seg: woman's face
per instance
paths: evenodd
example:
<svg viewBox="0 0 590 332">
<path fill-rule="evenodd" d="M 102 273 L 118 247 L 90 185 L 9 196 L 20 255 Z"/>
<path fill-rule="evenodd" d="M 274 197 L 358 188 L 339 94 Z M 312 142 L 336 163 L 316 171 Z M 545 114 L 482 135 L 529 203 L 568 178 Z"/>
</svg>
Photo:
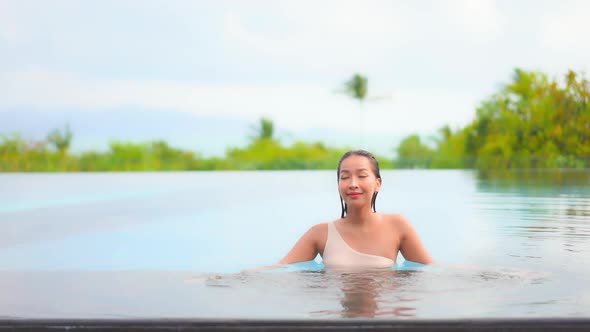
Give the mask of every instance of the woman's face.
<svg viewBox="0 0 590 332">
<path fill-rule="evenodd" d="M 365 205 L 370 206 L 373 194 L 379 190 L 381 185 L 381 179 L 375 177 L 370 160 L 365 156 L 352 155 L 342 161 L 338 181 L 340 194 L 344 201 L 350 206 L 361 207 Z"/>
</svg>

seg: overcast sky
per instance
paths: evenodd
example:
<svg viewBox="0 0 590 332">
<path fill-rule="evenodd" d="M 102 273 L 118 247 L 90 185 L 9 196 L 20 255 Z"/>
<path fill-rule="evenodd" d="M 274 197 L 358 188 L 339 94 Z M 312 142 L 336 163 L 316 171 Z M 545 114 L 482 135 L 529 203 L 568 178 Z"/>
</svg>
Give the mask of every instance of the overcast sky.
<svg viewBox="0 0 590 332">
<path fill-rule="evenodd" d="M 345 95 L 336 92 L 355 71 L 369 77 L 369 94 L 386 98 L 365 105 L 365 130 L 381 133 L 433 132 L 443 125 L 465 125 L 473 116 L 476 105 L 510 80 L 515 67 L 538 70 L 559 78 L 569 69 L 588 70 L 590 56 L 590 1 L 488 1 L 484 0 L 430 1 L 177 1 L 46 1 L 0 0 L 0 111 L 17 108 L 43 110 L 74 109 L 80 112 L 128 107 L 145 111 L 178 111 L 204 115 L 225 116 L 256 120 L 261 116 L 271 117 L 279 127 L 289 130 L 328 129 L 359 131 L 358 105 Z"/>
</svg>

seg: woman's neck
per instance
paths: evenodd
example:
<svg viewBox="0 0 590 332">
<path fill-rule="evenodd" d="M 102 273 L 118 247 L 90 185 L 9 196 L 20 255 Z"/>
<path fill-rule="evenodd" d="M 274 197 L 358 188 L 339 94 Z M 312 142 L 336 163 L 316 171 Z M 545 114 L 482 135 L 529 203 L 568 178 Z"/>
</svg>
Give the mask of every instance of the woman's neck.
<svg viewBox="0 0 590 332">
<path fill-rule="evenodd" d="M 371 209 L 372 208 L 367 207 L 362 209 L 348 209 L 345 219 L 346 222 L 350 222 L 352 225 L 357 226 L 363 227 L 367 226 L 375 219 L 376 215 Z"/>
</svg>

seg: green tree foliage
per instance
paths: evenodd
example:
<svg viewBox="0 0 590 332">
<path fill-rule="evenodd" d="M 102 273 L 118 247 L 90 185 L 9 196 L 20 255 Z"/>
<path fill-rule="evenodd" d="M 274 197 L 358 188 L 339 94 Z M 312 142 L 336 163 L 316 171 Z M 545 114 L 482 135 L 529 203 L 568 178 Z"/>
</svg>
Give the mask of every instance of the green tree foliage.
<svg viewBox="0 0 590 332">
<path fill-rule="evenodd" d="M 314 142 L 310 143 L 298 141 L 290 146 L 285 146 L 278 140 L 274 138 L 273 133 L 274 124 L 270 120 L 262 118 L 260 122 L 259 133 L 246 148 L 229 148 L 226 152 L 226 161 L 232 169 L 259 170 L 302 169 L 335 169 L 342 154 L 349 150 L 348 148 L 331 148 L 320 142 Z M 391 162 L 386 158 L 376 156 L 383 168 L 391 168 Z M 270 128 L 270 130 L 262 130 L 265 128 Z"/>
<path fill-rule="evenodd" d="M 80 158 L 80 169 L 86 171 L 106 170 L 113 171 L 132 171 L 155 170 L 159 171 L 166 170 L 192 170 L 201 169 L 202 165 L 202 161 L 192 152 L 185 151 L 171 147 L 164 141 L 158 140 L 147 143 L 135 143 L 114 141 L 110 143 L 108 152 L 102 155 L 92 152 L 82 154 Z"/>
<path fill-rule="evenodd" d="M 464 135 L 462 131 L 453 132 L 449 126 L 444 126 L 439 131 L 439 137 L 435 137 L 434 140 L 436 143 L 436 148 L 433 152 L 431 168 L 444 169 L 449 169 L 464 168 L 470 163 L 469 156 L 465 156 Z"/>
<path fill-rule="evenodd" d="M 72 158 L 66 154 L 64 150 L 55 152 L 48 149 L 46 141 L 34 142 L 27 142 L 18 134 L 0 135 L 0 171 L 10 171 L 14 172 L 19 171 L 66 171 L 73 170 Z"/>
<path fill-rule="evenodd" d="M 345 151 L 341 149 L 336 149 L 327 147 L 322 143 L 311 143 L 297 142 L 292 145 L 287 147 L 274 140 L 268 139 L 260 139 L 253 142 L 245 148 L 229 148 L 226 154 L 226 158 L 229 163 L 239 169 L 261 170 L 282 169 L 334 169 L 337 164 L 340 157 Z"/>
<path fill-rule="evenodd" d="M 590 166 L 588 158 L 590 154 L 590 86 L 584 77 L 571 71 L 566 75 L 564 86 L 541 73 L 527 72 L 517 69 L 512 80 L 500 93 L 483 102 L 477 110 L 477 118 L 464 129 L 466 153 L 474 156 L 473 165 L 479 169 L 540 168 L 570 167 L 577 168 Z"/>
<path fill-rule="evenodd" d="M 483 101 L 477 109 L 475 119 L 465 127 L 454 132 L 448 126 L 441 128 L 430 166 L 434 168 L 475 168 L 479 170 L 525 169 L 536 168 L 590 168 L 590 84 L 583 75 L 570 71 L 566 74 L 562 83 L 550 79 L 543 73 L 525 71 L 516 69 L 511 82 L 503 87 L 500 92 Z M 404 167 L 416 167 L 412 164 L 397 163 Z M 404 140 L 406 148 L 411 147 L 411 141 Z M 414 142 L 413 148 L 420 152 L 420 147 Z"/>
<path fill-rule="evenodd" d="M 434 153 L 433 149 L 422 143 L 420 137 L 417 135 L 411 135 L 402 140 L 402 141 L 397 149 L 398 158 L 395 164 L 396 167 L 403 168 L 429 168 L 431 165 Z"/>
</svg>

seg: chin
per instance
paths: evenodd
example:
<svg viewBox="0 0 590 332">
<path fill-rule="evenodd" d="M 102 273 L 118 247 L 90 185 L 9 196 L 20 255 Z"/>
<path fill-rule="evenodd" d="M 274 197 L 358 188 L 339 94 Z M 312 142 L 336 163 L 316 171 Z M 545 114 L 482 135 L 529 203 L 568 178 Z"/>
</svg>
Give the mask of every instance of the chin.
<svg viewBox="0 0 590 332">
<path fill-rule="evenodd" d="M 363 208 L 366 204 L 367 203 L 360 200 L 351 200 L 349 201 L 345 201 L 348 207 Z"/>
</svg>

